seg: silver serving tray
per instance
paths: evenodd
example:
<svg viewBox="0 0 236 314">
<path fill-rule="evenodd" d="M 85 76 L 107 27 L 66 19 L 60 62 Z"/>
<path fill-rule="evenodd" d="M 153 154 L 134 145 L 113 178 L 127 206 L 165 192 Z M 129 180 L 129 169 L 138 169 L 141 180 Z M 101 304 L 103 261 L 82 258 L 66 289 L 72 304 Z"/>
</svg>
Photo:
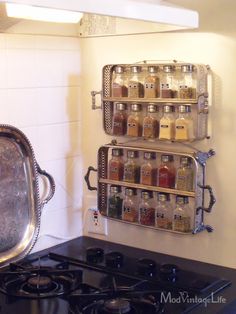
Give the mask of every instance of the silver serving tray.
<svg viewBox="0 0 236 314">
<path fill-rule="evenodd" d="M 55 190 L 55 183 L 53 178 L 45 171 L 41 170 L 36 161 L 33 149 L 27 137 L 18 129 L 12 126 L 0 124 L 0 267 L 20 259 L 27 255 L 32 249 L 37 239 L 39 233 L 41 212 L 43 206 L 53 197 Z M 39 174 L 47 177 L 49 184 L 48 195 L 44 200 L 40 201 L 38 178 Z"/>
</svg>

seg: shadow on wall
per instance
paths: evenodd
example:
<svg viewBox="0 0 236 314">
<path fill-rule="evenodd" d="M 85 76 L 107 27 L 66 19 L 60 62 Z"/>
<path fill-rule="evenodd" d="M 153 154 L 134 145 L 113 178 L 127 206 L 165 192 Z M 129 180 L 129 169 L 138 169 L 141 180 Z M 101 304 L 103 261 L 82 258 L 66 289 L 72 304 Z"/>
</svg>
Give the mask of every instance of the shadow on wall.
<svg viewBox="0 0 236 314">
<path fill-rule="evenodd" d="M 81 202 L 75 202 L 77 199 L 76 195 L 77 191 L 81 196 L 83 192 L 78 189 L 82 189 L 82 184 L 79 186 L 75 186 L 77 181 L 79 180 L 75 180 L 75 176 L 80 176 L 80 173 L 73 173 L 71 176 L 70 173 L 79 167 L 75 167 L 78 162 L 78 151 L 80 155 L 81 149 L 81 130 L 79 120 L 80 122 L 80 94 L 79 79 L 80 79 L 78 75 L 70 75 L 68 79 L 68 92 L 66 101 L 67 105 L 67 112 L 69 119 L 69 121 L 73 121 L 69 126 L 68 134 L 64 135 L 68 137 L 66 140 L 70 141 L 71 150 L 68 152 L 66 162 L 66 188 L 68 197 L 72 200 L 72 206 L 69 207 L 67 214 L 68 226 L 75 224 L 73 220 L 74 218 L 73 211 L 82 209 L 80 208 L 76 208 L 81 206 Z M 71 162 L 71 155 L 73 159 Z"/>
</svg>

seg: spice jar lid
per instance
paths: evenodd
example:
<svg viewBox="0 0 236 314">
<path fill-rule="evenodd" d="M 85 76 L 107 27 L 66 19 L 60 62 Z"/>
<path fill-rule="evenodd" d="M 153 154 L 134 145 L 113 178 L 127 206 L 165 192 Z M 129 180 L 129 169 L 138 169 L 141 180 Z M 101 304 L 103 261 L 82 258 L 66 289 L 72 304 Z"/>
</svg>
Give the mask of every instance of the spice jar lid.
<svg viewBox="0 0 236 314">
<path fill-rule="evenodd" d="M 154 104 L 149 104 L 147 108 L 147 111 L 151 113 L 154 113 L 158 111 L 158 106 Z"/>
<path fill-rule="evenodd" d="M 191 106 L 189 105 L 180 105 L 178 108 L 179 112 L 182 113 L 187 113 L 191 112 Z"/>
<path fill-rule="evenodd" d="M 174 160 L 173 155 L 162 155 L 161 157 L 161 161 L 164 162 L 172 162 Z"/>
<path fill-rule="evenodd" d="M 151 160 L 152 159 L 156 159 L 156 154 L 153 152 L 144 152 L 144 159 Z"/>
<path fill-rule="evenodd" d="M 122 103 L 116 103 L 116 108 L 119 112 L 120 111 L 126 110 L 126 104 Z"/>
<path fill-rule="evenodd" d="M 146 200 L 152 198 L 153 198 L 153 193 L 150 191 L 142 191 L 141 194 L 141 198 Z"/>
<path fill-rule="evenodd" d="M 139 104 L 132 104 L 131 107 L 131 111 L 137 112 L 141 111 L 141 105 Z"/>
<path fill-rule="evenodd" d="M 137 193 L 136 189 L 130 188 L 126 188 L 125 191 L 125 195 L 128 196 L 133 196 L 137 195 Z"/>
<path fill-rule="evenodd" d="M 131 72 L 134 73 L 140 73 L 142 69 L 142 67 L 140 66 L 131 66 Z"/>
<path fill-rule="evenodd" d="M 176 203 L 179 204 L 185 204 L 189 203 L 189 200 L 187 196 L 183 196 L 177 195 L 176 198 Z"/>
<path fill-rule="evenodd" d="M 191 158 L 190 158 L 186 156 L 182 156 L 180 159 L 181 166 L 182 165 L 190 165 L 192 162 Z"/>
<path fill-rule="evenodd" d="M 112 156 L 117 156 L 115 157 L 122 156 L 123 156 L 123 150 L 121 149 L 112 149 Z"/>
<path fill-rule="evenodd" d="M 127 153 L 127 157 L 130 158 L 138 158 L 139 154 L 139 152 L 138 151 L 134 151 L 128 150 Z"/>
<path fill-rule="evenodd" d="M 110 192 L 113 193 L 118 194 L 116 193 L 121 193 L 121 186 L 119 186 L 111 185 L 110 188 Z"/>
<path fill-rule="evenodd" d="M 175 71 L 175 66 L 171 65 L 164 65 L 163 67 L 163 71 L 166 73 L 171 73 Z"/>
<path fill-rule="evenodd" d="M 163 202 L 171 200 L 170 199 L 170 195 L 165 193 L 158 193 L 157 199 L 159 200 L 157 201 L 162 201 Z"/>
<path fill-rule="evenodd" d="M 163 113 L 170 113 L 175 111 L 175 108 L 174 107 L 171 103 L 169 104 L 164 105 L 163 111 L 165 112 Z"/>
<path fill-rule="evenodd" d="M 194 65 L 190 64 L 186 64 L 188 65 L 182 65 L 181 68 L 181 72 L 186 73 L 192 73 L 194 70 Z"/>
<path fill-rule="evenodd" d="M 158 67 L 156 66 L 148 66 L 148 72 L 151 73 L 156 73 L 158 69 Z"/>
<path fill-rule="evenodd" d="M 116 66 L 115 69 L 115 73 L 120 74 L 124 72 L 124 67 L 122 66 Z"/>
</svg>

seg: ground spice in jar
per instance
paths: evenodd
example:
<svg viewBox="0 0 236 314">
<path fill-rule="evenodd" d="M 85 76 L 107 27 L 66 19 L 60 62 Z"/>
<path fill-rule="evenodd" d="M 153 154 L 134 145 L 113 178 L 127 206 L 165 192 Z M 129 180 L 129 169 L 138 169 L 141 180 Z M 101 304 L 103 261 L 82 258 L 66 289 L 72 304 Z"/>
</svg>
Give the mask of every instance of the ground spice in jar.
<svg viewBox="0 0 236 314">
<path fill-rule="evenodd" d="M 193 191 L 193 186 L 194 172 L 192 166 L 192 162 L 191 158 L 184 156 L 180 158 L 180 166 L 177 170 L 176 179 L 176 189 L 186 191 Z"/>
<path fill-rule="evenodd" d="M 149 191 L 142 191 L 141 194 L 142 201 L 139 208 L 140 222 L 140 224 L 150 226 L 155 226 L 155 207 L 153 203 L 153 193 Z"/>
<path fill-rule="evenodd" d="M 176 90 L 174 90 L 175 86 L 175 66 L 171 65 L 164 65 L 163 67 L 163 71 L 161 81 L 161 97 L 164 98 L 175 98 L 177 93 L 176 94 Z"/>
<path fill-rule="evenodd" d="M 124 173 L 123 180 L 127 182 L 134 183 L 139 183 L 140 179 L 140 166 L 138 162 L 138 151 L 127 151 L 127 155 L 128 159 L 126 163 L 124 165 Z"/>
<path fill-rule="evenodd" d="M 144 162 L 141 166 L 141 174 L 140 183 L 144 185 L 156 186 L 157 169 L 155 161 L 156 163 L 156 154 L 152 152 L 145 152 L 144 155 Z"/>
<path fill-rule="evenodd" d="M 127 128 L 127 119 L 126 108 L 126 104 L 121 103 L 117 103 L 116 106 L 116 111 L 114 115 L 113 114 L 112 127 L 112 131 L 113 135 L 121 136 L 126 134 Z"/>
<path fill-rule="evenodd" d="M 174 165 L 174 160 L 172 155 L 162 155 L 161 158 L 161 164 L 158 173 L 158 179 L 159 185 L 160 187 L 169 188 L 174 188 L 175 186 L 175 179 L 176 171 Z"/>
<path fill-rule="evenodd" d="M 191 106 L 189 105 L 180 105 L 179 108 L 179 113 L 178 117 L 175 122 L 175 139 L 179 141 L 189 140 L 193 140 L 194 139 L 194 135 L 193 120 L 191 116 Z"/>
<path fill-rule="evenodd" d="M 139 73 L 141 72 L 142 68 L 139 66 L 132 66 L 131 69 L 131 77 L 128 84 L 128 97 L 131 98 L 140 98 L 144 97 L 144 85 L 141 83 Z"/>
<path fill-rule="evenodd" d="M 148 112 L 147 116 L 143 119 L 143 137 L 147 139 L 150 138 L 157 138 L 159 134 L 159 128 L 158 113 L 157 115 L 158 110 L 157 106 L 152 104 L 149 104 L 147 108 L 147 112 Z"/>
<path fill-rule="evenodd" d="M 121 187 L 119 186 L 110 185 L 110 195 L 108 201 L 108 216 L 112 217 L 113 218 L 121 219 L 122 218 L 122 214 L 123 198 L 121 192 Z"/>
<path fill-rule="evenodd" d="M 122 219 L 126 221 L 133 222 L 138 222 L 138 214 L 137 193 L 136 189 L 128 188 L 126 188 L 125 191 L 125 199 L 123 205 L 123 210 Z"/>
<path fill-rule="evenodd" d="M 181 232 L 190 232 L 191 230 L 191 210 L 188 205 L 188 197 L 184 196 L 181 196 L 177 195 L 176 198 L 176 208 L 174 209 L 173 218 L 173 230 Z"/>
<path fill-rule="evenodd" d="M 195 99 L 196 97 L 196 87 L 195 89 L 196 83 L 196 74 L 195 67 L 191 64 L 187 64 L 181 66 L 182 79 L 180 83 L 179 90 L 179 98 L 184 99 Z"/>
<path fill-rule="evenodd" d="M 133 137 L 138 137 L 142 136 L 142 122 L 141 109 L 142 109 L 140 104 L 132 104 L 131 107 L 131 112 L 127 120 L 127 135 Z"/>
<path fill-rule="evenodd" d="M 112 85 L 112 97 L 116 98 L 123 97 L 127 97 L 128 93 L 128 89 L 125 85 L 124 68 L 121 66 L 116 66 L 115 69 L 114 80 L 113 78 Z"/>
<path fill-rule="evenodd" d="M 157 196 L 158 203 L 157 201 L 156 216 L 156 226 L 159 228 L 168 229 L 172 229 L 172 228 L 173 209 L 170 202 L 170 195 L 165 193 L 158 193 L 158 198 Z"/>
<path fill-rule="evenodd" d="M 167 140 L 171 140 L 174 139 L 175 135 L 175 125 L 174 106 L 171 104 L 167 104 L 169 105 L 165 105 L 163 109 L 164 112 L 162 117 L 160 120 L 160 126 L 159 139 Z"/>
<path fill-rule="evenodd" d="M 123 150 L 121 149 L 112 149 L 112 157 L 109 163 L 108 167 L 109 177 L 110 180 L 115 180 L 120 181 L 123 179 L 124 167 L 123 154 Z"/>
<path fill-rule="evenodd" d="M 157 71 L 158 68 L 155 66 L 149 66 L 148 69 L 149 75 L 145 78 L 144 83 L 144 97 L 147 98 L 155 98 L 159 97 L 160 91 L 160 84 L 159 77 L 156 75 Z"/>
</svg>

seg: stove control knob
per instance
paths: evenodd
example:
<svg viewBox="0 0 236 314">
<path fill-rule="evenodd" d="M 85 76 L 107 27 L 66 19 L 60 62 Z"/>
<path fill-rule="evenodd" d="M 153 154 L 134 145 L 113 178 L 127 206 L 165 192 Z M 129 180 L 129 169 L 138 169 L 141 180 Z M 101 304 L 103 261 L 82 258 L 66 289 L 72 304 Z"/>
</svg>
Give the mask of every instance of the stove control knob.
<svg viewBox="0 0 236 314">
<path fill-rule="evenodd" d="M 88 248 L 86 251 L 86 258 L 87 262 L 97 264 L 97 263 L 101 263 L 103 260 L 104 254 L 104 250 L 100 248 Z"/>
<path fill-rule="evenodd" d="M 116 268 L 121 268 L 123 265 L 124 257 L 122 253 L 118 252 L 112 252 L 107 254 L 106 253 L 105 258 L 106 265 L 107 267 Z"/>
<path fill-rule="evenodd" d="M 138 273 L 141 275 L 149 276 L 151 277 L 155 274 L 156 266 L 156 262 L 150 259 L 145 259 L 139 259 L 138 262 Z"/>
<path fill-rule="evenodd" d="M 162 265 L 161 265 L 160 269 L 160 273 L 162 277 L 166 279 L 174 281 L 172 280 L 176 279 L 177 274 L 179 270 L 178 266 L 177 266 L 173 264 L 164 264 Z"/>
</svg>

